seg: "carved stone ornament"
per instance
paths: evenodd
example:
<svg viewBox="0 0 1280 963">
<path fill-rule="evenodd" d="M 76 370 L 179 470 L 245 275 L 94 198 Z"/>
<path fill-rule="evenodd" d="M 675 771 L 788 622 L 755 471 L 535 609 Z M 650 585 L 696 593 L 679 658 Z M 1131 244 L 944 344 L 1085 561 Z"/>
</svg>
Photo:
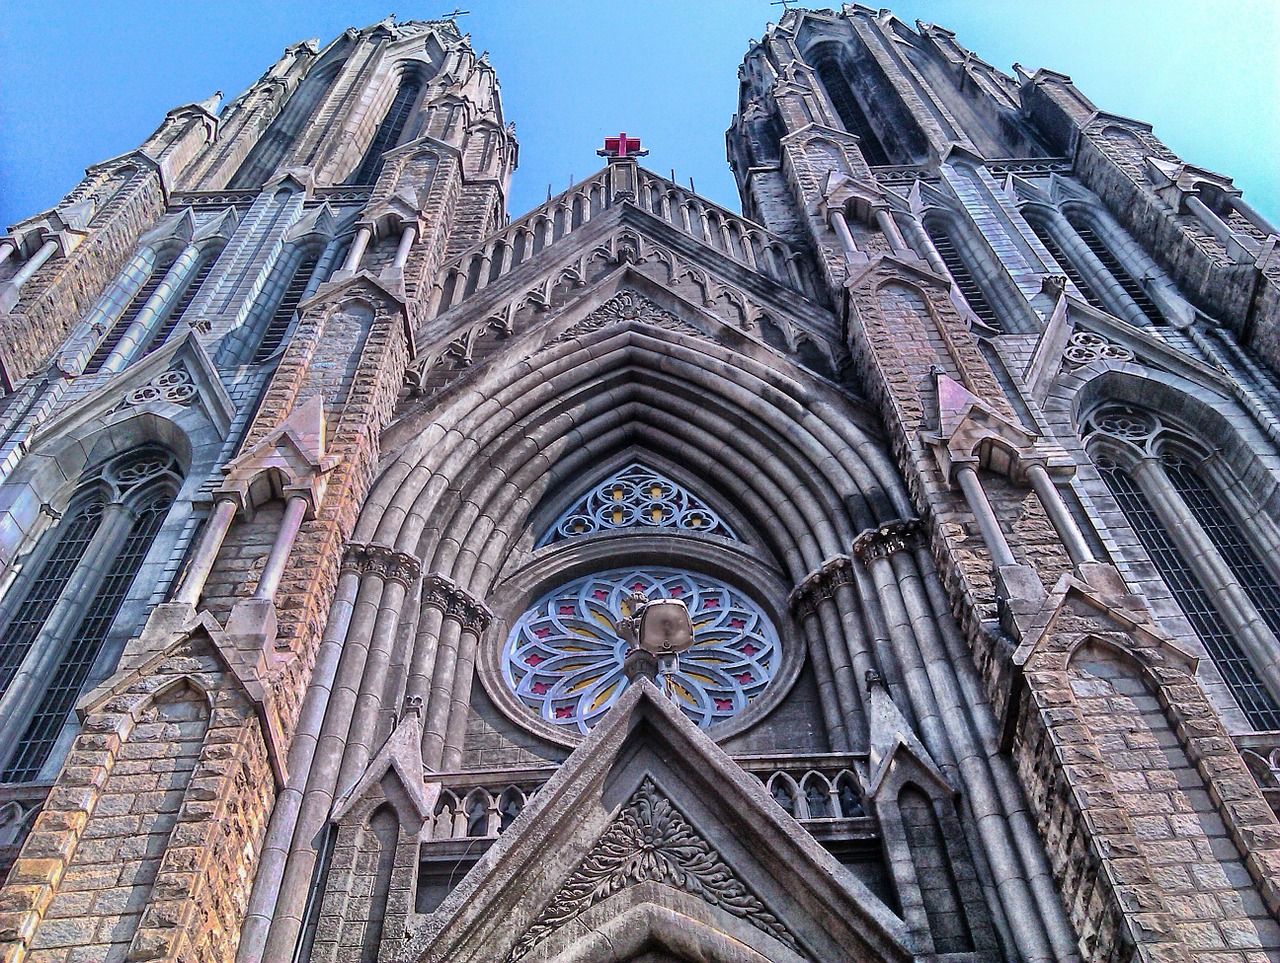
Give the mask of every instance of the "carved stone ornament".
<svg viewBox="0 0 1280 963">
<path fill-rule="evenodd" d="M 796 952 L 801 952 L 793 935 L 744 884 L 711 846 L 693 828 L 676 807 L 647 779 L 613 820 L 596 845 L 517 942 L 506 958 L 506 963 L 514 963 L 524 957 L 548 935 L 598 903 L 628 887 L 643 882 L 659 883 L 695 895 L 735 917 L 745 920 Z"/>
<path fill-rule="evenodd" d="M 852 554 L 866 565 L 875 558 L 887 557 L 899 551 L 915 547 L 921 528 L 919 519 L 907 519 L 887 524 L 878 528 L 865 531 L 856 538 L 852 547 Z"/>
<path fill-rule="evenodd" d="M 383 546 L 352 543 L 348 545 L 342 562 L 341 571 L 354 572 L 361 575 L 374 574 L 386 580 L 396 580 L 407 586 L 411 586 L 421 573 L 421 562 L 415 557 Z"/>
<path fill-rule="evenodd" d="M 584 319 L 550 341 L 544 348 L 568 341 L 611 325 L 633 321 L 702 338 L 706 335 L 672 313 L 660 307 L 639 293 L 623 289 L 594 310 Z"/>
<path fill-rule="evenodd" d="M 1069 368 L 1074 369 L 1101 360 L 1109 360 L 1123 362 L 1134 361 L 1134 352 L 1123 345 L 1115 344 L 1104 337 L 1093 332 L 1080 330 L 1073 333 L 1063 353 L 1064 361 Z"/>
<path fill-rule="evenodd" d="M 191 404 L 197 397 L 198 391 L 186 369 L 182 367 L 177 367 L 159 374 L 146 384 L 131 391 L 124 398 L 121 408 L 138 406 L 162 401 L 184 406 Z"/>
</svg>

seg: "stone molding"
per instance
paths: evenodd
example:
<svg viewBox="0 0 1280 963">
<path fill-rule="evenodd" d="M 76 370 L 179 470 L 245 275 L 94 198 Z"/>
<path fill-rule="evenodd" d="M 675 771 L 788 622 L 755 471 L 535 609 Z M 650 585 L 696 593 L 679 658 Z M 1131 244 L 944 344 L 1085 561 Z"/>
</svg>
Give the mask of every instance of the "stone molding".
<svg viewBox="0 0 1280 963">
<path fill-rule="evenodd" d="M 796 617 L 802 621 L 815 614 L 819 603 L 833 598 L 837 587 L 854 583 L 850 556 L 840 555 L 827 560 L 816 570 L 804 578 L 792 592 L 788 600 L 790 606 Z"/>
</svg>

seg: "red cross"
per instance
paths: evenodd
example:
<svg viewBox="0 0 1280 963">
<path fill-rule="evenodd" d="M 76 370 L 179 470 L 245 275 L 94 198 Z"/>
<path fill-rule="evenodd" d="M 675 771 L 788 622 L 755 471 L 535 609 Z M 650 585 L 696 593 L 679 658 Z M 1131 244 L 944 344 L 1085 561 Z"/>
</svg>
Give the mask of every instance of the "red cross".
<svg viewBox="0 0 1280 963">
<path fill-rule="evenodd" d="M 606 137 L 604 148 L 597 151 L 598 156 L 613 157 L 645 156 L 650 152 L 646 149 L 641 149 L 641 144 L 638 138 L 628 138 L 627 133 L 623 132 L 616 137 Z"/>
</svg>

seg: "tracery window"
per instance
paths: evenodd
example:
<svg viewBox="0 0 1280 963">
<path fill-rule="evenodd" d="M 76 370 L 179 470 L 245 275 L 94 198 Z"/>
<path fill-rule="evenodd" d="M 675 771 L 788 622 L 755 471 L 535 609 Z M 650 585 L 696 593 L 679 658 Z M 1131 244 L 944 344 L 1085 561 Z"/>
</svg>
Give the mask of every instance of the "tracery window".
<svg viewBox="0 0 1280 963">
<path fill-rule="evenodd" d="M 19 782 L 37 779 L 52 753 L 79 696 L 100 657 L 149 550 L 167 516 L 181 480 L 176 460 L 167 450 L 147 446 L 110 460 L 82 482 L 62 520 L 43 537 L 50 547 L 36 546 L 29 571 L 15 583 L 12 602 L 7 608 L 0 637 L 0 705 L 5 710 L 0 725 L 0 782 Z"/>
<path fill-rule="evenodd" d="M 639 463 L 632 463 L 600 483 L 562 514 L 538 542 L 540 546 L 598 532 L 640 528 L 674 529 L 737 539 L 732 529 L 699 498 L 671 479 Z"/>
<path fill-rule="evenodd" d="M 1237 520 L 1196 467 L 1176 434 L 1168 431 L 1153 413 L 1113 404 L 1100 409 L 1087 422 L 1087 431 L 1096 438 L 1108 436 L 1123 443 L 1094 451 L 1094 460 L 1108 488 L 1250 724 L 1260 730 L 1280 729 L 1280 704 L 1257 667 L 1270 661 L 1265 654 L 1280 640 L 1280 584 Z M 1254 609 L 1269 633 L 1241 612 Z M 1216 573 L 1226 571 L 1233 579 L 1226 585 Z"/>
<path fill-rule="evenodd" d="M 383 118 L 361 162 L 346 183 L 353 185 L 369 185 L 375 182 L 383 167 L 383 154 L 396 146 L 404 130 L 422 87 L 421 82 L 417 77 L 410 76 L 403 79 L 391 104 Z"/>
<path fill-rule="evenodd" d="M 737 714 L 762 693 L 779 672 L 783 649 L 776 629 L 759 605 L 744 593 L 722 581 L 702 574 L 673 568 L 646 567 L 610 570 L 571 581 L 544 595 L 515 622 L 503 650 L 502 670 L 505 683 L 520 701 L 547 722 L 586 734 L 627 689 L 623 660 L 628 644 L 615 629 L 618 620 L 630 615 L 629 596 L 641 591 L 651 599 L 672 598 L 684 601 L 693 619 L 695 644 L 674 663 L 662 667 L 658 681 L 674 703 L 696 724 L 707 727 Z"/>
</svg>

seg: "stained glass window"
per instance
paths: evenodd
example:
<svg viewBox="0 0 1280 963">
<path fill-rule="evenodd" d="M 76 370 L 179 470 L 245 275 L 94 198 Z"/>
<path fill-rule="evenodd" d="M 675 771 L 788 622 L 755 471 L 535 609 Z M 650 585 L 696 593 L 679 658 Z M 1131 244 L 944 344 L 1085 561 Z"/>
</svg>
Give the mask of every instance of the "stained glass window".
<svg viewBox="0 0 1280 963">
<path fill-rule="evenodd" d="M 737 535 L 703 501 L 667 477 L 638 463 L 634 463 L 611 476 L 593 488 L 557 520 L 538 542 L 539 546 L 597 532 L 641 527 L 674 529 L 717 535 L 737 540 Z"/>
<path fill-rule="evenodd" d="M 614 628 L 618 619 L 630 615 L 628 600 L 633 592 L 642 592 L 651 599 L 672 598 L 685 602 L 693 620 L 695 644 L 659 674 L 659 683 L 671 699 L 694 722 L 704 728 L 737 714 L 764 691 L 781 667 L 782 649 L 776 630 L 761 608 L 743 593 L 712 577 L 673 568 L 616 569 L 571 581 L 542 597 L 517 620 L 504 647 L 502 668 L 505 681 L 518 699 L 547 722 L 585 734 L 608 711 L 629 684 L 622 670 L 627 645 Z"/>
</svg>

